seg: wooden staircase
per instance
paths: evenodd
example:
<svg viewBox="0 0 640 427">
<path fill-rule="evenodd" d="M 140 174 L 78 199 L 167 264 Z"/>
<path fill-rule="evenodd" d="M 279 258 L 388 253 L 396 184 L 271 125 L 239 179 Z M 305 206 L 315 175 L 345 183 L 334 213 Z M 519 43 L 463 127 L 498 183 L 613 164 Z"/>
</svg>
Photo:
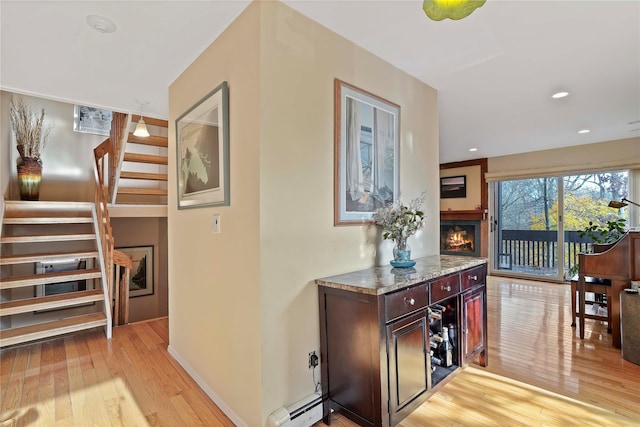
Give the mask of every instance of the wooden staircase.
<svg viewBox="0 0 640 427">
<path fill-rule="evenodd" d="M 0 238 L 0 348 L 97 327 L 105 327 L 109 338 L 111 334 L 111 310 L 107 291 L 103 289 L 106 277 L 100 257 L 100 246 L 96 231 L 97 224 L 92 203 L 64 202 L 32 202 L 6 201 L 2 232 Z"/>
<path fill-rule="evenodd" d="M 112 200 L 114 204 L 144 204 L 167 205 L 167 173 L 168 157 L 167 153 L 168 141 L 167 135 L 168 127 L 168 121 L 147 117 L 143 117 L 152 136 L 146 137 L 139 137 L 127 132 L 127 139 L 121 157 L 122 161 L 118 176 L 115 183 L 116 188 Z M 137 122 L 141 117 L 133 115 L 130 122 Z"/>
</svg>

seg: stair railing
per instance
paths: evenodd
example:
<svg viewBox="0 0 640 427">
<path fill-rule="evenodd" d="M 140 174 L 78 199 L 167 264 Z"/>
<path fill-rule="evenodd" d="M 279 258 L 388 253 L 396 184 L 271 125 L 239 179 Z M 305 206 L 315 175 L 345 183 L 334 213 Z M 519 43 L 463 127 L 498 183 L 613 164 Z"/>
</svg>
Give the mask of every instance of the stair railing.
<svg viewBox="0 0 640 427">
<path fill-rule="evenodd" d="M 109 137 L 93 150 L 95 161 L 94 168 L 95 182 L 96 186 L 95 195 L 94 218 L 98 232 L 100 260 L 102 273 L 102 283 L 107 284 L 103 287 L 108 324 L 108 330 L 107 337 L 111 337 L 112 313 L 115 326 L 128 323 L 129 280 L 132 263 L 132 258 L 128 255 L 114 249 L 114 240 L 108 210 L 107 198 L 108 190 L 105 186 L 105 170 L 109 170 L 110 160 L 113 155 L 113 151 Z M 114 278 L 118 276 L 118 286 L 114 289 Z M 124 274 L 120 274 L 120 269 L 124 269 Z"/>
<path fill-rule="evenodd" d="M 122 164 L 124 160 L 125 148 L 131 123 L 131 115 L 122 113 L 114 112 L 112 118 L 110 136 L 112 147 L 112 155 L 109 161 L 109 176 L 108 185 L 109 191 L 107 199 L 112 203 L 116 202 L 117 191 Z"/>
</svg>

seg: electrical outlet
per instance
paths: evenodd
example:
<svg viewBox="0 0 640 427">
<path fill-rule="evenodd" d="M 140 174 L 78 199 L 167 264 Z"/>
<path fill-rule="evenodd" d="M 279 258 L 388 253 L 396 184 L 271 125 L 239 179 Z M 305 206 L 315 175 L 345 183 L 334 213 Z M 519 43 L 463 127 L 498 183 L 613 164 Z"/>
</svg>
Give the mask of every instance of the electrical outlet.
<svg viewBox="0 0 640 427">
<path fill-rule="evenodd" d="M 308 363 L 309 369 L 312 369 L 319 365 L 319 359 L 316 353 L 316 351 L 311 351 L 313 352 L 309 352 L 308 357 Z"/>
</svg>

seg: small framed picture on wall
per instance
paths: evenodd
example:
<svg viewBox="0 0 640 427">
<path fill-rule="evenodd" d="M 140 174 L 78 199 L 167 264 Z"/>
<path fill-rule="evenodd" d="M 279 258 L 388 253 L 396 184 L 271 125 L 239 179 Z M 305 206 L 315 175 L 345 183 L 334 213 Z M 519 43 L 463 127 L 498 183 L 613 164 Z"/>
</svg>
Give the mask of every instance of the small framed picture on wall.
<svg viewBox="0 0 640 427">
<path fill-rule="evenodd" d="M 131 256 L 133 261 L 133 267 L 131 271 L 129 286 L 129 294 L 130 298 L 148 295 L 153 295 L 154 291 L 153 274 L 154 263 L 153 256 L 153 246 L 138 246 L 136 247 L 123 247 L 115 249 Z M 122 275 L 125 270 L 121 270 Z"/>
<path fill-rule="evenodd" d="M 445 177 L 440 178 L 440 197 L 444 199 L 447 198 L 466 198 L 466 175 L 463 176 Z"/>
</svg>

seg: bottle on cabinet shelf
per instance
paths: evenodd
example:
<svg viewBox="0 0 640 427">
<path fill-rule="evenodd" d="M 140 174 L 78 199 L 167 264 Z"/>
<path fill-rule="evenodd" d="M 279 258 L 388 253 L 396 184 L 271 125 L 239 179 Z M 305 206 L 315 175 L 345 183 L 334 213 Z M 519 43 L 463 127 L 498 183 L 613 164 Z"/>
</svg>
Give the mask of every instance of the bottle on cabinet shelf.
<svg viewBox="0 0 640 427">
<path fill-rule="evenodd" d="M 451 342 L 449 338 L 448 328 L 443 326 L 442 331 L 442 337 L 443 341 L 440 345 L 441 352 L 440 357 L 443 367 L 449 367 L 453 365 L 453 348 Z"/>
</svg>

